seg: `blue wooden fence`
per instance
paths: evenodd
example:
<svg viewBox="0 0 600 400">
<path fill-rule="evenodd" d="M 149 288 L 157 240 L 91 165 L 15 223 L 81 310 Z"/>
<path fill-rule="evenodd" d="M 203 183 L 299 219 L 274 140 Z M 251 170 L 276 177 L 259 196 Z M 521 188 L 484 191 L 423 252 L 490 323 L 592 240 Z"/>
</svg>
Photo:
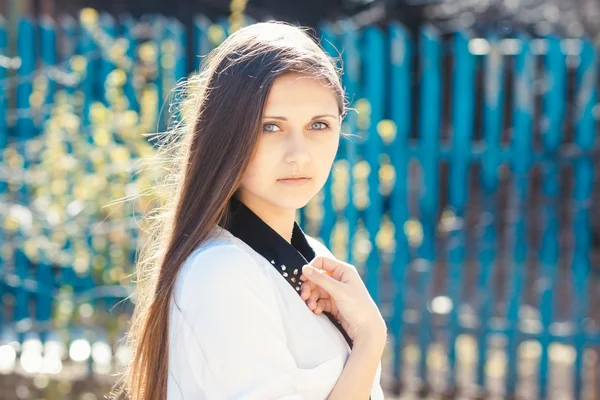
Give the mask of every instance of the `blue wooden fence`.
<svg viewBox="0 0 600 400">
<path fill-rule="evenodd" d="M 537 379 L 529 383 L 543 399 L 552 388 L 553 348 L 574 356 L 567 379 L 578 399 L 585 384 L 584 355 L 595 351 L 600 341 L 599 317 L 592 309 L 598 285 L 594 269 L 590 213 L 594 204 L 594 169 L 599 165 L 596 139 L 597 101 L 597 51 L 587 38 L 529 37 L 524 34 L 508 37 L 461 32 L 443 34 L 430 24 L 410 33 L 401 25 L 355 27 L 350 20 L 323 23 L 318 30 L 327 51 L 340 58 L 344 68 L 343 80 L 352 106 L 343 130 L 359 136 L 342 142 L 332 175 L 320 195 L 299 213 L 299 221 L 308 232 L 321 238 L 339 257 L 357 265 L 389 325 L 391 358 L 384 364 L 396 390 L 420 380 L 429 390 L 466 390 L 468 381 L 459 377 L 466 359 L 475 359 L 471 383 L 484 390 L 499 369 L 506 393 L 517 393 L 524 350 L 534 349 Z M 205 55 L 229 34 L 228 22 L 196 17 L 191 38 L 179 21 L 158 15 L 112 17 L 86 8 L 77 20 L 19 20 L 15 53 L 9 54 L 6 24 L 0 20 L 0 144 L 2 222 L 0 264 L 1 327 L 0 346 L 16 360 L 29 340 L 63 342 L 79 350 L 85 341 L 111 343 L 108 351 L 125 328 L 129 307 L 117 302 L 132 293 L 125 273 L 132 270 L 139 229 L 126 207 L 107 215 L 103 204 L 126 193 L 127 186 L 140 193 L 151 181 L 128 173 L 137 158 L 151 154 L 152 148 L 140 133 L 166 128 L 168 94 L 178 80 L 188 76 L 186 47 L 193 47 L 195 69 Z M 70 355 L 94 363 L 85 350 Z M 115 125 L 115 115 L 131 124 Z M 437 373 L 447 385 L 434 385 Z M 75 158 L 78 168 L 65 168 Z"/>
</svg>

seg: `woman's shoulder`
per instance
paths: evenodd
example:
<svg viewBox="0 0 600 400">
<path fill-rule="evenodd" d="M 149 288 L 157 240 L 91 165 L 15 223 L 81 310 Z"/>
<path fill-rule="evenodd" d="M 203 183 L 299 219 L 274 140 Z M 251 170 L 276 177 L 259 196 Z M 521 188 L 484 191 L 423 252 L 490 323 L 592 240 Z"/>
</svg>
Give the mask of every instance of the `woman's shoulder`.
<svg viewBox="0 0 600 400">
<path fill-rule="evenodd" d="M 253 280 L 260 279 L 257 273 L 257 263 L 252 256 L 235 242 L 226 237 L 220 236 L 213 236 L 196 248 L 186 259 L 179 270 L 174 289 L 174 294 L 176 303 L 192 297 L 209 295 L 216 287 L 224 293 L 229 287 L 233 289 L 240 281 L 250 285 Z"/>
<path fill-rule="evenodd" d="M 198 272 L 203 271 L 204 273 L 215 272 L 214 268 L 197 268 L 198 265 L 205 266 L 220 265 L 227 261 L 227 268 L 244 268 L 255 263 L 251 253 L 242 246 L 240 246 L 239 240 L 227 230 L 215 225 L 215 227 L 207 239 L 197 247 L 192 252 L 186 259 L 181 270 L 193 269 Z"/>
</svg>

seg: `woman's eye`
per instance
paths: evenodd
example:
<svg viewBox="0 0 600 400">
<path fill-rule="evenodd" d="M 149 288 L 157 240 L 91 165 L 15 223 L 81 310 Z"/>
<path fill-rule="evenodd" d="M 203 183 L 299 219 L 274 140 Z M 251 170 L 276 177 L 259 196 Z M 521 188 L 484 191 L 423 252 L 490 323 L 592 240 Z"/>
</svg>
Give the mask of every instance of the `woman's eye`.
<svg viewBox="0 0 600 400">
<path fill-rule="evenodd" d="M 320 128 L 316 128 L 316 130 L 324 130 L 328 128 L 329 127 L 328 124 L 327 124 L 323 122 L 316 122 L 312 124 L 313 127 L 320 124 L 321 127 Z"/>
<path fill-rule="evenodd" d="M 270 132 L 276 132 L 278 128 L 276 124 L 270 123 L 263 125 L 263 131 Z"/>
<path fill-rule="evenodd" d="M 272 123 L 268 123 L 263 125 L 263 131 L 268 132 L 275 132 L 280 131 L 280 129 L 276 124 Z M 329 124 L 322 122 L 316 122 L 311 125 L 311 129 L 318 130 L 325 130 L 329 128 Z"/>
</svg>

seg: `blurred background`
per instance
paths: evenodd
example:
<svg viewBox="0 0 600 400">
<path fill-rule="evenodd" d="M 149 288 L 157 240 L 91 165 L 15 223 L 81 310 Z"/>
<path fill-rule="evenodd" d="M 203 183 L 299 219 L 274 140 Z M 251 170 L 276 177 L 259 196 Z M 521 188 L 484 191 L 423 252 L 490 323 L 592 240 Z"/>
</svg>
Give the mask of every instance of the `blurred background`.
<svg viewBox="0 0 600 400">
<path fill-rule="evenodd" d="M 389 332 L 382 381 L 387 398 L 596 399 L 600 397 L 600 299 L 600 213 L 598 121 L 598 47 L 600 36 L 600 0 L 142 0 L 0 0 L 0 399 L 102 399 L 130 354 L 122 339 L 136 300 L 131 276 L 146 227 L 141 219 L 164 199 L 148 191 L 163 171 L 144 167 L 142 160 L 156 153 L 150 134 L 165 131 L 178 116 L 170 114 L 175 83 L 197 71 L 201 58 L 238 28 L 259 21 L 277 19 L 312 27 L 327 51 L 340 59 L 351 108 L 343 130 L 357 136 L 342 142 L 330 179 L 319 195 L 297 214 L 304 231 L 324 241 L 338 257 L 357 266 L 386 319 Z"/>
</svg>

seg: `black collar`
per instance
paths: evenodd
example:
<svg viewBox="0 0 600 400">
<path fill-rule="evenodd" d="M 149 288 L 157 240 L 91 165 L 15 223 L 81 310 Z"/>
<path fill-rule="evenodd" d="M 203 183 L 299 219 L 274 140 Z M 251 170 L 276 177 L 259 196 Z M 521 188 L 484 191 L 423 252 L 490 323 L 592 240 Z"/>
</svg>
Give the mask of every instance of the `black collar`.
<svg viewBox="0 0 600 400">
<path fill-rule="evenodd" d="M 303 231 L 295 221 L 294 223 L 290 245 L 281 235 L 274 230 L 243 203 L 234 196 L 229 203 L 229 207 L 231 214 L 230 225 L 228 229 L 233 235 L 241 239 L 258 253 L 265 257 L 298 292 L 300 291 L 300 277 L 303 265 L 307 264 L 315 258 L 315 252 L 308 242 Z"/>
<path fill-rule="evenodd" d="M 316 255 L 314 250 L 309 244 L 303 231 L 295 221 L 290 244 L 279 234 L 237 198 L 233 195 L 228 205 L 231 217 L 229 223 L 225 228 L 232 234 L 243 241 L 255 251 L 267 259 L 295 290 L 300 294 L 302 267 L 314 259 Z M 340 331 L 351 348 L 353 347 L 353 342 L 342 327 L 340 322 L 327 312 L 323 312 Z"/>
</svg>

